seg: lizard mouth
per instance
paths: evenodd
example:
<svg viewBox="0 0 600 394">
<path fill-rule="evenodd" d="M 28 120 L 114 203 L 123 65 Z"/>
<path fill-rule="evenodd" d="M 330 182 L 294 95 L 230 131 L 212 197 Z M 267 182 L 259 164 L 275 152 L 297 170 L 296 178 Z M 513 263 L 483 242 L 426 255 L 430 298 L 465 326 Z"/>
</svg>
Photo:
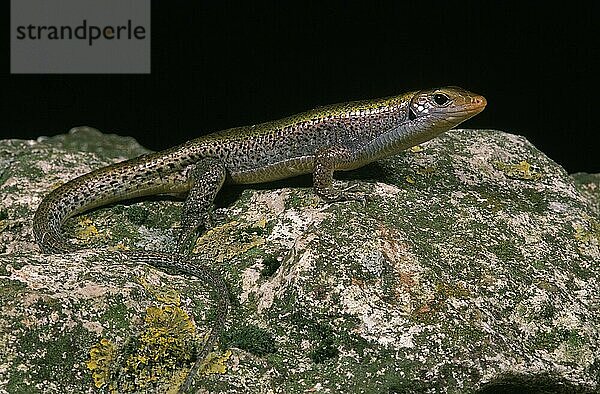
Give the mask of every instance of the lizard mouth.
<svg viewBox="0 0 600 394">
<path fill-rule="evenodd" d="M 487 101 L 484 96 L 478 95 L 477 95 L 473 97 L 472 96 L 470 108 L 468 110 L 469 112 L 473 112 L 477 114 L 484 110 L 487 104 Z"/>
<path fill-rule="evenodd" d="M 484 110 L 487 104 L 487 101 L 484 96 L 478 95 L 473 95 L 469 100 L 465 100 L 466 102 L 460 105 L 456 106 L 453 110 L 446 112 L 446 116 L 449 116 L 455 119 L 457 118 L 461 118 L 464 120 L 468 119 L 478 114 Z"/>
<path fill-rule="evenodd" d="M 454 110 L 448 111 L 454 113 L 462 113 L 466 114 L 470 113 L 477 114 L 484 110 L 487 104 L 487 101 L 484 96 L 480 95 L 473 95 L 469 97 L 464 97 L 464 102 L 459 104 L 455 106 Z"/>
</svg>

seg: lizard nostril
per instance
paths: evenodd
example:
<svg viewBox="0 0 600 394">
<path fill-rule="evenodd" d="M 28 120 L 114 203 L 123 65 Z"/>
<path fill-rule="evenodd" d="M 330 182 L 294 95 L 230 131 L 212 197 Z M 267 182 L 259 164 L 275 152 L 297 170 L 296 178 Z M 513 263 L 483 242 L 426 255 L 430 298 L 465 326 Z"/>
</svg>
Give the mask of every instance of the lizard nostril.
<svg viewBox="0 0 600 394">
<path fill-rule="evenodd" d="M 481 96 L 476 96 L 474 99 L 475 104 L 479 105 L 484 106 L 487 104 L 485 97 Z"/>
</svg>

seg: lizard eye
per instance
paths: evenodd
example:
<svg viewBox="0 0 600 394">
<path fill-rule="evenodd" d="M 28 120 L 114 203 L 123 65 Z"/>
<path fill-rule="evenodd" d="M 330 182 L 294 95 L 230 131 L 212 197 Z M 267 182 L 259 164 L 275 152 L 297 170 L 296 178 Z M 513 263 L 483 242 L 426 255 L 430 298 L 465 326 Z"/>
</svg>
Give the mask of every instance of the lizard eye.
<svg viewBox="0 0 600 394">
<path fill-rule="evenodd" d="M 450 100 L 448 96 L 444 94 L 440 93 L 436 93 L 435 95 L 434 93 L 433 99 L 436 104 L 440 106 L 443 106 L 448 104 Z"/>
</svg>

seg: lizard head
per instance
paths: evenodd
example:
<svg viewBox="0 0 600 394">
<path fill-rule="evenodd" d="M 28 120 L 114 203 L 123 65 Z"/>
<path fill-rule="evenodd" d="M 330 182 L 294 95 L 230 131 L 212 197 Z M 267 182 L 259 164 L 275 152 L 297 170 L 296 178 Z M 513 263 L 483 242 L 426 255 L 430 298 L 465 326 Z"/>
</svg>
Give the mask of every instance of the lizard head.
<svg viewBox="0 0 600 394">
<path fill-rule="evenodd" d="M 440 128 L 448 129 L 454 127 L 459 124 L 481 112 L 485 107 L 487 103 L 486 99 L 482 96 L 458 87 L 444 87 L 440 88 L 419 91 L 415 93 L 410 102 L 408 109 L 408 119 L 412 121 L 418 120 L 421 118 Z"/>
</svg>

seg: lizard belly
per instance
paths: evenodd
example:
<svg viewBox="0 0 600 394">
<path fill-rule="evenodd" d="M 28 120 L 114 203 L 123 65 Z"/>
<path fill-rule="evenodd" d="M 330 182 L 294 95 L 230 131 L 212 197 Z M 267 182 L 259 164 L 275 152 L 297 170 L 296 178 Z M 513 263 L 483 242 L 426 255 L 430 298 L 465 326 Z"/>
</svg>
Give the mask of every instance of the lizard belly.
<svg viewBox="0 0 600 394">
<path fill-rule="evenodd" d="M 314 155 L 307 155 L 283 160 L 265 165 L 242 169 L 243 170 L 228 168 L 229 179 L 229 183 L 238 184 L 248 184 L 268 182 L 311 173 L 313 170 Z"/>
</svg>

